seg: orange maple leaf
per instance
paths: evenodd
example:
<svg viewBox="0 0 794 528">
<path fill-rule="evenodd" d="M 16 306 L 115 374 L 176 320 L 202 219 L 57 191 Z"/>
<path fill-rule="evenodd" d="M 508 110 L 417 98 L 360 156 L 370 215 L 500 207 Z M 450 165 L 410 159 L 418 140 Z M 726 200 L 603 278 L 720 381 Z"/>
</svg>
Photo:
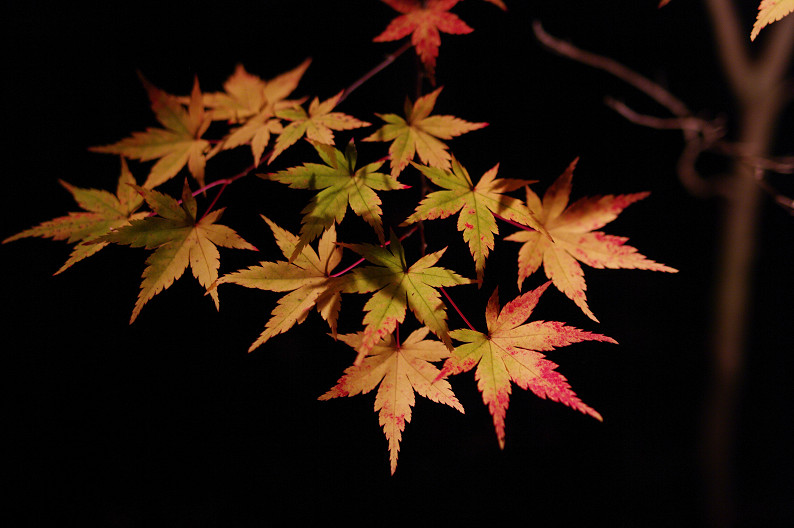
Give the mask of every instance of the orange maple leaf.
<svg viewBox="0 0 794 528">
<path fill-rule="evenodd" d="M 210 114 L 213 120 L 226 120 L 230 123 L 240 123 L 240 126 L 233 128 L 208 155 L 210 157 L 220 150 L 232 149 L 245 144 L 250 144 L 255 164 L 259 165 L 265 148 L 270 141 L 272 135 L 280 134 L 283 130 L 282 122 L 276 117 L 276 112 L 299 104 L 303 101 L 285 100 L 297 86 L 298 82 L 309 65 L 311 59 L 306 59 L 301 65 L 270 80 L 266 81 L 247 72 L 242 65 L 238 65 L 234 73 L 224 84 L 224 92 L 204 94 L 203 102 L 210 110 Z"/>
<path fill-rule="evenodd" d="M 406 423 L 410 422 L 415 401 L 414 391 L 434 402 L 446 404 L 464 413 L 463 408 L 453 393 L 448 380 L 438 379 L 439 370 L 430 363 L 450 357 L 444 344 L 438 341 L 425 339 L 429 331 L 429 327 L 423 327 L 411 333 L 402 343 L 396 342 L 392 335 L 387 335 L 374 346 L 360 364 L 349 367 L 336 385 L 317 399 L 323 400 L 369 392 L 379 385 L 375 403 L 375 411 L 379 411 L 379 421 L 388 440 L 392 475 L 396 469 L 400 442 Z M 338 338 L 358 351 L 364 339 L 363 332 L 339 335 Z"/>
<path fill-rule="evenodd" d="M 208 109 L 213 120 L 225 120 L 231 123 L 240 123 L 270 107 L 274 109 L 286 108 L 295 105 L 296 101 L 285 100 L 295 89 L 306 70 L 311 63 L 311 59 L 306 59 L 297 67 L 266 81 L 246 71 L 242 64 L 238 64 L 234 72 L 223 84 L 224 92 L 211 92 L 203 94 L 203 103 Z"/>
<path fill-rule="evenodd" d="M 499 310 L 498 288 L 491 294 L 485 314 L 488 333 L 483 333 L 467 329 L 452 330 L 449 335 L 454 339 L 466 343 L 455 348 L 451 357 L 447 359 L 437 379 L 471 370 L 477 366 L 475 376 L 484 401 L 492 416 L 500 448 L 504 448 L 505 436 L 505 418 L 511 391 L 511 380 L 524 390 L 530 390 L 539 397 L 562 403 L 602 421 L 601 414 L 582 402 L 570 387 L 566 378 L 554 370 L 558 365 L 546 359 L 540 352 L 587 340 L 617 343 L 612 338 L 571 327 L 559 322 L 536 321 L 522 324 L 528 319 L 550 282 L 543 285 L 512 300 Z"/>
<path fill-rule="evenodd" d="M 440 44 L 440 32 L 451 34 L 468 34 L 474 30 L 455 15 L 448 11 L 457 4 L 460 0 L 427 0 L 423 2 L 419 0 L 381 0 L 402 14 L 394 19 L 381 34 L 373 38 L 374 42 L 394 41 L 411 34 L 412 43 L 427 71 L 432 75 L 435 69 L 436 61 Z"/>
<path fill-rule="evenodd" d="M 527 205 L 549 233 L 549 238 L 536 231 L 523 230 L 507 236 L 505 240 L 523 243 L 518 256 L 518 284 L 519 290 L 524 280 L 543 264 L 546 275 L 558 289 L 575 302 L 589 318 L 598 321 L 587 305 L 585 293 L 586 287 L 583 271 L 577 260 L 596 268 L 630 268 L 669 272 L 678 272 L 674 269 L 648 259 L 626 244 L 627 238 L 609 235 L 594 231 L 615 219 L 628 205 L 648 196 L 649 192 L 621 195 L 612 195 L 583 198 L 568 206 L 573 172 L 579 158 L 571 163 L 567 169 L 546 191 L 542 200 L 527 186 Z"/>
<path fill-rule="evenodd" d="M 187 110 L 183 106 L 178 98 L 159 89 L 140 76 L 151 101 L 151 106 L 158 120 L 164 128 L 149 128 L 144 132 L 136 132 L 129 137 L 110 145 L 92 147 L 88 150 L 103 153 L 112 153 L 143 161 L 157 159 L 143 187 L 151 189 L 174 177 L 185 165 L 201 187 L 204 185 L 204 173 L 206 162 L 206 153 L 209 149 L 210 143 L 201 137 L 209 126 L 211 120 L 204 110 L 203 100 L 197 77 L 195 79 Z"/>
</svg>

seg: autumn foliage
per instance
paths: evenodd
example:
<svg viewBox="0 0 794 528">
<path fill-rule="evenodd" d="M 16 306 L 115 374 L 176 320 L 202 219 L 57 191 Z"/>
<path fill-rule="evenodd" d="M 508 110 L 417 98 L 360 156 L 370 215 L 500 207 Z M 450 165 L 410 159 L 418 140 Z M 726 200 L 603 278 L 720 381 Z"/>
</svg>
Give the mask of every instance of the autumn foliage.
<svg viewBox="0 0 794 528">
<path fill-rule="evenodd" d="M 404 108 L 373 108 L 370 115 L 353 117 L 344 111 L 344 100 L 355 95 L 353 89 L 319 97 L 324 86 L 308 87 L 309 97 L 295 95 L 311 60 L 263 80 L 240 65 L 216 92 L 195 80 L 189 94 L 168 94 L 141 77 L 157 125 L 91 148 L 93 152 L 120 156 L 120 173 L 114 191 L 78 188 L 62 182 L 80 208 L 5 239 L 4 243 L 32 236 L 66 241 L 74 246 L 58 274 L 113 243 L 147 249 L 138 298 L 133 304 L 130 322 L 141 316 L 146 305 L 189 270 L 217 308 L 221 291 L 231 285 L 280 293 L 262 329 L 252 329 L 250 349 L 276 345 L 280 335 L 296 328 L 316 311 L 328 327 L 328 337 L 350 346 L 350 365 L 320 400 L 377 392 L 373 403 L 387 440 L 391 472 L 396 470 L 401 437 L 412 415 L 416 394 L 464 412 L 453 390 L 457 375 L 471 370 L 492 418 L 499 447 L 505 447 L 507 411 L 513 385 L 602 421 L 602 415 L 579 398 L 548 355 L 558 348 L 588 342 L 617 343 L 614 338 L 558 321 L 533 320 L 532 315 L 542 297 L 558 290 L 594 323 L 598 322 L 586 299 L 585 268 L 677 271 L 642 255 L 621 236 L 600 231 L 630 205 L 649 197 L 645 191 L 576 198 L 573 180 L 576 159 L 557 175 L 541 175 L 543 183 L 500 172 L 498 152 L 475 153 L 490 162 L 484 174 L 470 174 L 464 165 L 476 154 L 452 151 L 456 136 L 490 133 L 486 122 L 469 121 L 471 108 L 460 108 L 455 115 L 435 114 L 436 103 L 451 88 L 433 85 L 445 38 L 462 38 L 475 29 L 452 11 L 460 0 L 382 0 L 389 8 L 369 36 L 380 47 L 408 38 L 419 61 L 419 74 L 433 82 L 425 93 L 406 94 Z M 226 187 L 249 175 L 259 176 L 263 188 L 282 185 L 304 192 L 308 203 L 294 214 L 300 232 L 290 232 L 273 221 L 265 208 L 255 220 L 276 243 L 281 255 L 263 255 L 222 221 L 223 208 L 216 206 Z M 514 258 L 516 274 L 499 280 L 503 291 L 516 285 L 519 293 L 502 305 L 496 288 L 482 311 L 486 327 L 475 328 L 455 303 L 455 297 L 483 287 L 490 255 L 498 249 Z M 453 218 L 459 234 L 447 244 L 462 244 L 472 260 L 460 263 L 447 258 L 448 245 L 410 253 L 402 242 Z M 209 181 L 206 168 L 220 152 L 238 148 L 250 155 L 250 168 L 243 173 Z M 396 225 L 385 224 L 382 197 L 427 186 L 411 213 Z M 763 0 L 752 36 L 794 9 L 792 0 Z M 254 259 L 249 267 L 219 276 L 220 250 L 242 249 Z M 360 327 L 338 331 L 339 315 L 353 297 L 364 302 Z M 354 215 L 371 228 L 372 238 L 350 239 L 345 229 Z M 380 157 L 360 160 L 356 142 L 367 142 L 382 149 Z M 300 142 L 311 144 L 309 159 L 289 159 L 290 150 Z M 147 174 L 131 174 L 126 159 L 150 163 Z M 182 192 L 172 197 L 161 189 L 176 177 Z M 354 139 L 343 143 L 336 137 L 342 131 Z M 510 8 L 498 0 L 488 1 L 501 9 Z"/>
</svg>

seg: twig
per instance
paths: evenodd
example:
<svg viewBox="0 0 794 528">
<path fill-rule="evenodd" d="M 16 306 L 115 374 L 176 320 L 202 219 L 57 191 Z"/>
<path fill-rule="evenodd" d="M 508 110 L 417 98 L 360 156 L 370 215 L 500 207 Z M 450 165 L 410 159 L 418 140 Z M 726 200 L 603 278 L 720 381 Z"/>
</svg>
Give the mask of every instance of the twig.
<svg viewBox="0 0 794 528">
<path fill-rule="evenodd" d="M 444 287 L 439 287 L 439 289 L 444 295 L 452 306 L 468 327 L 470 330 L 475 331 L 475 329 L 472 325 L 463 314 L 462 312 L 449 295 L 446 291 Z"/>
<path fill-rule="evenodd" d="M 405 43 L 393 53 L 385 57 L 383 61 L 365 74 L 347 88 L 344 91 L 337 103 L 338 104 L 345 99 L 355 90 L 376 74 L 388 66 L 413 45 L 410 40 Z"/>
</svg>

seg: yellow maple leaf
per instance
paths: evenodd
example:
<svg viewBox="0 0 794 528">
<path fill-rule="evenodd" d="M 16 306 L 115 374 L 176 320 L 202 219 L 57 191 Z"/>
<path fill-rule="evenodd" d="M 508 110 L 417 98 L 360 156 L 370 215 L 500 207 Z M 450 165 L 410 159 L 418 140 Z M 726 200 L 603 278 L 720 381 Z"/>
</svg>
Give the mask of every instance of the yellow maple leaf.
<svg viewBox="0 0 794 528">
<path fill-rule="evenodd" d="M 247 287 L 279 292 L 288 292 L 279 301 L 259 338 L 249 347 L 250 352 L 276 335 L 287 331 L 295 325 L 303 322 L 314 307 L 328 323 L 334 336 L 336 332 L 336 325 L 340 304 L 340 291 L 334 288 L 338 280 L 330 274 L 341 260 L 342 249 L 336 246 L 336 233 L 335 226 L 331 225 L 323 234 L 319 242 L 317 252 L 308 245 L 302 246 L 299 253 L 292 261 L 262 262 L 259 265 L 225 275 L 218 280 L 216 284 L 231 283 Z M 299 237 L 281 228 L 268 218 L 262 215 L 272 231 L 279 247 L 285 257 L 289 260 L 299 243 Z"/>
<path fill-rule="evenodd" d="M 144 305 L 157 294 L 171 286 L 189 266 L 194 276 L 210 295 L 218 309 L 219 301 L 217 290 L 209 288 L 218 280 L 219 254 L 216 246 L 231 248 L 257 250 L 230 228 L 216 223 L 224 209 L 212 211 L 197 219 L 197 206 L 186 179 L 183 189 L 181 203 L 166 194 L 141 187 L 135 187 L 157 215 L 134 221 L 123 227 L 104 236 L 99 240 L 155 250 L 147 259 L 140 292 L 131 316 L 130 324 L 136 319 Z"/>
</svg>

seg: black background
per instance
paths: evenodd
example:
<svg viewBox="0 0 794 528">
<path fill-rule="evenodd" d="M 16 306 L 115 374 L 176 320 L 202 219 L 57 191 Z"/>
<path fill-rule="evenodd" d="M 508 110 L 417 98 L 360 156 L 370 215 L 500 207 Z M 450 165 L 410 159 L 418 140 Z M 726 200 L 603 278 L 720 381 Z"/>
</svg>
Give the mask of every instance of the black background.
<svg viewBox="0 0 794 528">
<path fill-rule="evenodd" d="M 585 524 L 606 520 L 613 526 L 699 524 L 704 521 L 699 439 L 709 367 L 708 342 L 721 202 L 690 197 L 675 178 L 675 163 L 682 144 L 680 134 L 635 127 L 603 105 L 604 95 L 615 96 L 641 112 L 665 113 L 620 81 L 547 52 L 531 37 L 530 20 L 540 19 L 549 32 L 621 61 L 662 84 L 708 118 L 723 114 L 731 126 L 733 110 L 700 2 L 676 2 L 658 11 L 654 1 L 510 2 L 507 14 L 484 2 L 469 0 L 454 9 L 476 32 L 467 36 L 443 36 L 437 73 L 443 91 L 436 110 L 491 125 L 451 142 L 452 150 L 475 178 L 499 161 L 501 176 L 534 179 L 542 190 L 578 155 L 573 196 L 651 191 L 651 197 L 628 208 L 606 231 L 627 237 L 645 256 L 682 270 L 676 275 L 633 270 L 586 270 L 589 304 L 602 323 L 593 323 L 555 289 L 544 294 L 534 318 L 565 322 L 614 337 L 621 344 L 583 343 L 549 353 L 580 397 L 604 415 L 603 423 L 516 389 L 508 409 L 506 449 L 499 451 L 490 418 L 469 372 L 450 380 L 467 414 L 419 398 L 404 434 L 397 473 L 390 477 L 386 442 L 373 409 L 374 394 L 321 403 L 315 399 L 334 384 L 355 353 L 329 337 L 317 314 L 250 355 L 246 352 L 274 308 L 278 294 L 224 285 L 219 314 L 189 273 L 147 304 L 133 326 L 127 324 L 139 288 L 146 252 L 113 246 L 53 278 L 69 251 L 66 244 L 30 239 L 3 246 L 3 346 L 5 469 L 18 526 L 262 526 L 286 515 L 293 522 L 462 521 Z M 124 5 L 79 3 L 15 5 L 5 18 L 5 128 L 1 238 L 75 209 L 59 178 L 81 187 L 115 189 L 119 159 L 85 150 L 156 124 L 135 70 L 166 91 L 186 95 L 196 74 L 204 91 L 218 91 L 237 63 L 266 79 L 313 58 L 296 94 L 327 98 L 354 82 L 400 44 L 370 42 L 396 13 L 380 2 L 230 2 L 210 8 L 187 2 Z M 783 525 L 794 520 L 791 391 L 791 271 L 794 218 L 765 198 L 754 274 L 748 354 L 738 417 L 738 520 L 755 525 Z M 221 274 L 280 256 L 260 213 L 297 232 L 300 210 L 311 195 L 250 176 L 229 187 L 218 204 L 229 208 L 222 220 L 262 251 L 221 250 Z M 344 101 L 338 109 L 377 124 L 374 113 L 401 112 L 404 97 L 415 93 L 415 60 L 410 51 Z M 503 303 L 515 295 L 516 244 L 497 242 L 481 291 L 467 285 L 450 291 L 475 326 L 481 327 L 484 304 L 499 279 Z M 473 277 L 474 269 L 451 219 L 427 225 L 431 250 L 452 246 L 440 263 Z M 250 159 L 242 150 L 208 162 L 207 180 L 233 175 Z M 398 224 L 411 211 L 411 197 L 383 194 L 386 226 Z M 357 332 L 364 296 L 348 296 L 342 306 L 341 331 Z M 342 241 L 375 241 L 351 214 L 341 224 Z M 308 145 L 297 145 L 275 162 L 277 170 L 314 158 Z M 788 110 L 775 152 L 792 154 L 794 122 Z M 359 160 L 369 162 L 385 154 L 384 144 L 360 144 Z M 706 158 L 700 168 L 711 175 L 727 168 L 719 158 Z M 338 146 L 371 133 L 373 128 L 337 134 Z M 142 182 L 149 164 L 131 163 L 133 172 Z M 747 34 L 755 1 L 746 3 Z M 534 288 L 544 281 L 536 274 L 524 286 Z M 417 245 L 409 239 L 406 250 L 417 257 Z M 464 325 L 450 310 L 451 328 Z M 162 189 L 175 192 L 181 182 L 174 180 Z"/>
</svg>

